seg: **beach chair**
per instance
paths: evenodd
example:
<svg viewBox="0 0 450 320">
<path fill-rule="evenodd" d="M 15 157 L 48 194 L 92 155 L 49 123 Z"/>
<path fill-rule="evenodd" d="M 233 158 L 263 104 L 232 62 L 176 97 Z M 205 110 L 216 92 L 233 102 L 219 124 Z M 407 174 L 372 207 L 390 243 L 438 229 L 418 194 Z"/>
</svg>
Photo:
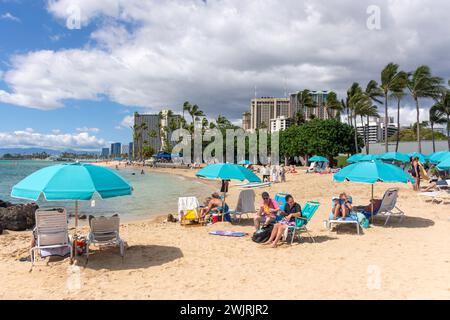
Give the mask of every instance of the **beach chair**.
<svg viewBox="0 0 450 320">
<path fill-rule="evenodd" d="M 90 221 L 90 230 L 86 242 L 86 256 L 89 260 L 89 251 L 90 245 L 101 247 L 108 247 L 119 246 L 120 250 L 120 255 L 124 258 L 124 241 L 120 237 L 119 233 L 120 223 L 120 219 L 118 215 L 116 215 L 109 217 L 93 217 Z"/>
<path fill-rule="evenodd" d="M 301 233 L 305 231 L 311 239 L 314 244 L 316 242 L 307 229 L 307 225 L 318 209 L 321 203 L 313 201 L 308 201 L 302 209 L 302 217 L 296 218 L 296 222 L 295 226 L 290 226 L 287 228 L 283 237 L 284 241 L 286 241 L 291 233 L 291 246 L 296 236 L 297 235 L 301 239 Z"/>
<path fill-rule="evenodd" d="M 256 196 L 254 190 L 248 189 L 250 190 L 244 190 L 240 192 L 236 208 L 234 211 L 229 211 L 230 214 L 233 215 L 233 219 L 236 221 L 240 222 L 242 218 L 243 215 L 247 215 L 246 216 L 248 220 L 250 218 L 249 213 L 254 213 L 256 212 L 255 205 L 255 198 Z M 236 217 L 239 216 L 239 218 Z"/>
<path fill-rule="evenodd" d="M 35 239 L 35 245 L 30 250 L 30 256 L 33 266 L 36 261 L 37 252 L 42 254 L 42 250 L 54 251 L 54 249 L 64 249 L 69 251 L 71 263 L 73 259 L 73 249 L 68 230 L 68 219 L 66 209 L 38 209 L 35 213 L 36 225 L 33 231 Z"/>
<path fill-rule="evenodd" d="M 201 222 L 200 219 L 198 209 L 200 206 L 198 199 L 195 197 L 180 197 L 178 200 L 178 206 L 179 220 L 182 225 L 188 224 L 185 222 Z"/>
<path fill-rule="evenodd" d="M 328 222 L 326 220 L 328 229 L 331 230 L 333 229 L 333 226 L 344 225 L 352 225 L 356 226 L 357 234 L 360 235 L 360 225 L 358 220 L 355 214 L 350 212 L 350 216 L 349 216 L 344 219 L 342 218 L 334 219 L 334 215 L 331 211 Z M 339 202 L 339 197 L 333 197 L 332 200 L 332 208 L 334 208 L 337 202 L 338 200 Z M 352 202 L 352 198 L 350 195 L 348 198 L 350 202 L 351 204 Z"/>
<path fill-rule="evenodd" d="M 391 216 L 399 217 L 399 224 L 403 221 L 405 214 L 402 210 L 397 207 L 398 191 L 400 190 L 397 188 L 391 188 L 386 191 L 383 197 L 380 207 L 377 211 L 372 214 L 375 216 L 386 216 L 387 218 L 384 225 L 386 226 Z M 371 212 L 362 212 L 369 220 L 372 216 Z"/>
<path fill-rule="evenodd" d="M 431 203 L 435 203 L 433 202 L 440 203 L 450 201 L 450 191 L 446 191 L 440 190 L 442 191 L 430 192 L 423 192 L 418 194 L 422 197 L 429 198 L 430 201 L 431 199 Z"/>
</svg>

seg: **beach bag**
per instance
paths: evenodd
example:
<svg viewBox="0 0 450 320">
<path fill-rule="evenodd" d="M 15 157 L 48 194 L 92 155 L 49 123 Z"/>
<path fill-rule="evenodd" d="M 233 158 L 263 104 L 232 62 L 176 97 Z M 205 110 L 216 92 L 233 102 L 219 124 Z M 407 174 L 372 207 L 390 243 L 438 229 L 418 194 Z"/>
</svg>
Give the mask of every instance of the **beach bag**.
<svg viewBox="0 0 450 320">
<path fill-rule="evenodd" d="M 363 213 L 359 212 L 357 212 L 357 218 L 359 223 L 362 228 L 367 229 L 369 228 L 369 220 Z"/>
<path fill-rule="evenodd" d="M 253 234 L 252 239 L 254 242 L 258 243 L 262 243 L 267 241 L 270 237 L 273 227 L 273 225 L 270 225 L 266 227 L 261 228 L 263 229 L 258 230 Z"/>
</svg>

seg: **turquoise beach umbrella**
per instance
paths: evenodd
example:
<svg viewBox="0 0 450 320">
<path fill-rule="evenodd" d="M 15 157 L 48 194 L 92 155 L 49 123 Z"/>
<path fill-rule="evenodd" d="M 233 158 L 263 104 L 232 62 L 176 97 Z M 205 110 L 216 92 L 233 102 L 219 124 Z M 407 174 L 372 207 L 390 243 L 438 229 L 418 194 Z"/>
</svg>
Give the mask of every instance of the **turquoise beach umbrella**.
<svg viewBox="0 0 450 320">
<path fill-rule="evenodd" d="M 246 180 L 250 182 L 261 182 L 260 178 L 256 174 L 242 166 L 234 164 L 212 164 L 214 165 L 209 165 L 196 173 L 196 176 L 211 179 L 234 180 L 242 181 Z"/>
<path fill-rule="evenodd" d="M 365 155 L 363 154 L 355 154 L 353 155 L 347 159 L 347 163 L 351 163 L 350 164 L 359 162 Z"/>
<path fill-rule="evenodd" d="M 429 161 L 433 164 L 438 164 L 443 161 L 447 159 L 446 158 L 450 156 L 450 152 L 446 151 L 442 151 L 434 153 L 429 156 Z"/>
<path fill-rule="evenodd" d="M 390 152 L 383 154 L 380 158 L 381 160 L 390 161 L 397 161 L 401 162 L 406 163 L 410 162 L 410 157 L 407 155 L 402 153 L 396 152 Z"/>
<path fill-rule="evenodd" d="M 364 155 L 356 162 L 372 161 L 378 160 L 381 155 L 370 154 L 368 155 Z"/>
<path fill-rule="evenodd" d="M 328 162 L 330 161 L 326 158 L 322 156 L 318 156 L 316 155 L 309 159 L 309 162 Z"/>
<path fill-rule="evenodd" d="M 132 194 L 132 186 L 123 178 L 111 169 L 89 164 L 74 163 L 70 164 L 64 164 L 46 167 L 39 170 L 26 177 L 12 188 L 11 197 L 37 201 L 42 194 L 47 201 L 61 201 L 76 200 L 76 217 L 75 224 L 77 227 L 78 213 L 78 200 L 91 200 L 96 193 L 103 199 L 128 195 Z"/>
<path fill-rule="evenodd" d="M 390 182 L 409 183 L 407 182 L 415 183 L 415 180 L 408 174 L 398 167 L 394 165 L 384 163 L 381 161 L 364 161 L 345 167 L 333 176 L 333 181 L 338 182 L 350 181 L 351 182 L 371 184 L 372 194 L 372 200 L 373 200 L 374 188 L 374 184 L 380 182 Z M 372 223 L 373 221 L 373 201 L 372 202 Z"/>
<path fill-rule="evenodd" d="M 417 157 L 421 163 L 425 163 L 427 161 L 427 157 L 424 154 L 416 152 L 412 152 L 414 153 L 409 153 L 408 155 L 411 159 L 411 157 L 415 158 Z"/>
<path fill-rule="evenodd" d="M 251 165 L 252 164 L 251 161 L 247 160 L 243 160 L 238 163 L 240 165 Z"/>
<path fill-rule="evenodd" d="M 441 162 L 439 164 L 437 167 L 437 169 L 441 171 L 450 170 L 450 155 L 447 157 Z"/>
</svg>

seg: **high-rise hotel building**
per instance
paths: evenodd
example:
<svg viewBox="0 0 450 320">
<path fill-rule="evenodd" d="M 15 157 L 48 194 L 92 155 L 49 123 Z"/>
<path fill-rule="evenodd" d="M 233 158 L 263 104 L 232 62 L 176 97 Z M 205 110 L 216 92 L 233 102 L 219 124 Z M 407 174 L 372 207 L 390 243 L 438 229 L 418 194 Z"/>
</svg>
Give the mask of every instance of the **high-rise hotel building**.
<svg viewBox="0 0 450 320">
<path fill-rule="evenodd" d="M 256 98 L 251 100 L 250 113 L 250 129 L 257 129 L 263 127 L 269 128 L 271 120 L 283 116 L 290 118 L 291 116 L 289 111 L 290 107 L 290 102 L 289 98 L 284 98 L 264 97 L 262 98 Z"/>
<path fill-rule="evenodd" d="M 326 106 L 329 91 L 311 91 L 311 95 L 313 100 L 316 104 L 316 108 L 311 108 L 305 107 L 303 111 L 298 99 L 298 93 L 290 94 L 290 113 L 293 117 L 297 112 L 302 111 L 304 115 L 305 120 L 309 120 L 312 118 L 317 118 L 322 120 L 326 120 L 330 118 L 336 118 L 336 111 L 330 109 L 328 112 Z"/>
</svg>

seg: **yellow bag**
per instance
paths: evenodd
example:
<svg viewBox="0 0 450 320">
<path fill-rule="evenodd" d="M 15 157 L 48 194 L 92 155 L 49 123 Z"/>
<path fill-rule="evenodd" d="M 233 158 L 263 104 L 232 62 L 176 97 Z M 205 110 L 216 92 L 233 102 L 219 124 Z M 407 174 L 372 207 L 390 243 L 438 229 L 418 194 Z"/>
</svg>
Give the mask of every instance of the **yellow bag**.
<svg viewBox="0 0 450 320">
<path fill-rule="evenodd" d="M 426 171 L 421 163 L 419 163 L 420 172 L 421 178 L 425 180 L 429 180 L 429 179 L 428 175 Z"/>
<path fill-rule="evenodd" d="M 185 220 L 196 220 L 197 218 L 197 213 L 195 209 L 190 209 L 192 210 L 187 210 L 187 211 L 184 217 Z"/>
</svg>

